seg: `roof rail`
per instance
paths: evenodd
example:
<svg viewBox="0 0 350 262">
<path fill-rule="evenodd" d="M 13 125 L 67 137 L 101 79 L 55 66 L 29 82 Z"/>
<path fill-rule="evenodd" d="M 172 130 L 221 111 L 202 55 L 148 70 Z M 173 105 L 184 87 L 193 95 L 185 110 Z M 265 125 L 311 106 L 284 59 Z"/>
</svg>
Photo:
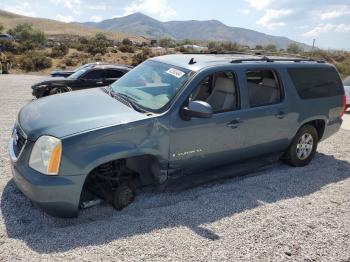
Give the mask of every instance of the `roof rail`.
<svg viewBox="0 0 350 262">
<path fill-rule="evenodd" d="M 265 56 L 260 58 L 235 59 L 231 61 L 231 63 L 235 63 L 252 62 L 312 62 L 321 63 L 325 63 L 325 61 L 323 60 L 319 60 L 300 58 L 269 58 Z"/>
<path fill-rule="evenodd" d="M 208 55 L 212 54 L 217 55 L 233 54 L 246 55 L 252 55 L 252 54 L 236 51 L 200 51 L 196 52 L 184 52 L 181 54 L 192 55 L 190 54 L 197 55 Z"/>
</svg>

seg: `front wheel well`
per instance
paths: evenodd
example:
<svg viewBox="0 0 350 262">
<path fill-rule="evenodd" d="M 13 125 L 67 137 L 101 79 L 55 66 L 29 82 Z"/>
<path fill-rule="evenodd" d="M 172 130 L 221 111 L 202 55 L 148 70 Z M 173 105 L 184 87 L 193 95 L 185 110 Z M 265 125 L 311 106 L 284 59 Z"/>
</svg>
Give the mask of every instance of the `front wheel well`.
<svg viewBox="0 0 350 262">
<path fill-rule="evenodd" d="M 120 185 L 124 183 L 132 183 L 136 188 L 148 185 L 158 184 L 165 180 L 164 177 L 164 172 L 162 172 L 157 158 L 150 155 L 141 155 L 143 156 L 129 157 L 131 158 L 113 160 L 99 165 L 92 170 L 87 176 L 82 189 L 80 202 L 86 201 L 90 199 L 96 197 L 110 201 L 111 193 Z"/>
</svg>

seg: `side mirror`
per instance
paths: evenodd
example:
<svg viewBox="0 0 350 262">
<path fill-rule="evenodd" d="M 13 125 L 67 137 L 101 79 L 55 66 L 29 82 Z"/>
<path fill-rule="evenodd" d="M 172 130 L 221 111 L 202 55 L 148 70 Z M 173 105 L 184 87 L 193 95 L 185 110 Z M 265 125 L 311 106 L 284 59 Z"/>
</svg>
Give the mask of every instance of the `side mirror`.
<svg viewBox="0 0 350 262">
<path fill-rule="evenodd" d="M 181 109 L 181 114 L 184 120 L 189 120 L 193 117 L 202 118 L 208 118 L 212 117 L 213 111 L 211 105 L 206 102 L 202 101 L 190 101 L 189 104 Z"/>
</svg>

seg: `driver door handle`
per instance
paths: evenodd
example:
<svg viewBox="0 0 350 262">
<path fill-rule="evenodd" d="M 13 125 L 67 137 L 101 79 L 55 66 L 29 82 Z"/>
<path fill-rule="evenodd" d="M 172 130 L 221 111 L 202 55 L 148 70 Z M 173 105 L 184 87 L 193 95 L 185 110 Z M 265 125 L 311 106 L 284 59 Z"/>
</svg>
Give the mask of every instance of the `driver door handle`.
<svg viewBox="0 0 350 262">
<path fill-rule="evenodd" d="M 232 129 L 234 129 L 238 127 L 242 122 L 240 119 L 235 119 L 230 122 L 226 124 L 226 126 Z"/>
<path fill-rule="evenodd" d="M 97 81 L 96 84 L 103 84 L 103 81 Z"/>
</svg>

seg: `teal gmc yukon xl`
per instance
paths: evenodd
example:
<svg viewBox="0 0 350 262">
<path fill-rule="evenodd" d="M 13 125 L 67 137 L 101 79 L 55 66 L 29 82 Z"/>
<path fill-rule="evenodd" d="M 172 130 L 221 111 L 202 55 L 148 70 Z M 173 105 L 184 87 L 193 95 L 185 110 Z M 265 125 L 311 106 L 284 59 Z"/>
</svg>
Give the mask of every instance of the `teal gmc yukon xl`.
<svg viewBox="0 0 350 262">
<path fill-rule="evenodd" d="M 136 193 L 143 189 L 177 189 L 184 185 L 193 186 L 215 179 L 245 174 L 278 159 L 292 166 L 300 167 L 308 164 L 314 157 L 318 143 L 337 132 L 340 128 L 345 107 L 344 87 L 336 70 L 332 65 L 319 61 L 288 58 L 249 56 L 245 55 L 188 55 L 169 55 L 149 59 L 132 70 L 108 87 L 75 92 L 48 97 L 31 102 L 20 110 L 9 145 L 14 180 L 20 190 L 36 204 L 52 215 L 64 217 L 77 217 L 79 209 L 88 207 L 101 200 L 111 203 L 117 209 L 122 209 L 132 202 Z"/>
</svg>

